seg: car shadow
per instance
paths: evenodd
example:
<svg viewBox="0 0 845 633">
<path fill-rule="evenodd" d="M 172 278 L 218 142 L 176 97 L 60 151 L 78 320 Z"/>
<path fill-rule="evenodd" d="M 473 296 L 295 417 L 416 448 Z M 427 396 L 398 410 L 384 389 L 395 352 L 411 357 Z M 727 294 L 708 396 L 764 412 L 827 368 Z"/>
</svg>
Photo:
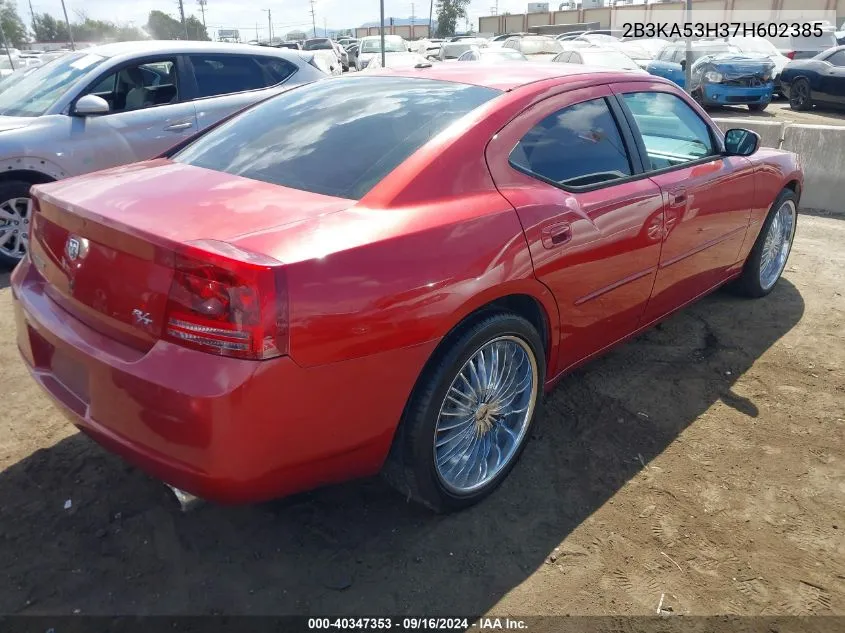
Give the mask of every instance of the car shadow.
<svg viewBox="0 0 845 633">
<path fill-rule="evenodd" d="M 407 614 L 444 615 L 484 613 L 544 564 L 556 546 L 654 459 L 717 400 L 755 417 L 757 404 L 732 392 L 735 381 L 765 352 L 798 323 L 805 309 L 800 292 L 784 279 L 767 298 L 751 302 L 721 291 L 682 311 L 655 328 L 568 376 L 548 397 L 546 416 L 536 427 L 519 465 L 498 491 L 480 505 L 455 515 L 438 516 L 407 502 L 376 479 L 332 487 L 251 508 L 206 505 L 184 515 L 164 486 L 108 454 L 78 432 L 32 454 L 0 473 L 0 506 L 5 517 L 0 549 L 3 565 L 0 613 L 20 613 L 155 614 Z"/>
</svg>

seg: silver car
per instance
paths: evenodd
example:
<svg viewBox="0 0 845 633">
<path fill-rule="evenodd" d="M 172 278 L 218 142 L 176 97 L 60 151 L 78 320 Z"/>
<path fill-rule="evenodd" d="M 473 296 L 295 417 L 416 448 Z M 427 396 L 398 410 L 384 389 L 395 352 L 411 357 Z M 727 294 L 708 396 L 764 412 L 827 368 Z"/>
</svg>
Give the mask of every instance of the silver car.
<svg viewBox="0 0 845 633">
<path fill-rule="evenodd" d="M 155 157 L 176 144 L 246 106 L 266 98 L 287 87 L 327 77 L 310 53 L 227 43 L 162 41 L 115 43 L 69 53 L 22 76 L 0 92 L 0 263 L 13 265 L 25 254 L 31 205 L 28 193 L 32 185 Z"/>
</svg>

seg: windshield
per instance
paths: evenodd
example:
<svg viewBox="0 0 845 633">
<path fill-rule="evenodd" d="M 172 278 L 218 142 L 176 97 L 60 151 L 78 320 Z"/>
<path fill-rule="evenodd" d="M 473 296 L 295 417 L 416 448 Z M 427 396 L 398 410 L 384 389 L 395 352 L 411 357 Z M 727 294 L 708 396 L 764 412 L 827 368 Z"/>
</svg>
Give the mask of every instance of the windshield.
<svg viewBox="0 0 845 633">
<path fill-rule="evenodd" d="M 406 52 L 407 48 L 401 38 L 393 37 L 385 37 L 385 52 Z M 381 51 L 381 42 L 380 38 L 362 40 L 360 51 L 362 53 L 377 53 Z"/>
<path fill-rule="evenodd" d="M 412 78 L 359 76 L 314 83 L 291 90 L 251 108 L 199 138 L 175 156 L 175 161 L 283 186 L 330 196 L 359 199 L 419 148 L 454 122 L 501 93 L 497 90 L 464 84 Z M 339 159 L 353 147 L 355 151 L 355 161 Z"/>
<path fill-rule="evenodd" d="M 104 62 L 106 58 L 95 54 L 77 53 L 64 56 L 37 68 L 10 87 L 0 93 L 0 115 L 15 116 L 40 116 L 74 85 L 79 79 L 88 74 L 91 70 Z"/>
<path fill-rule="evenodd" d="M 584 64 L 620 69 L 632 69 L 637 68 L 636 63 L 626 55 L 622 53 L 614 51 L 591 51 L 587 49 L 583 49 L 578 52 L 583 56 Z"/>
<path fill-rule="evenodd" d="M 775 46 L 767 40 L 762 38 L 732 38 L 731 43 L 737 46 L 743 52 L 766 54 L 765 55 L 777 54 L 778 52 Z"/>
<path fill-rule="evenodd" d="M 742 52 L 737 46 L 726 44 L 722 46 L 709 46 L 705 48 L 693 49 L 692 52 L 692 58 L 694 62 L 706 56 L 715 55 L 723 53 L 740 53 Z M 686 50 L 683 48 L 682 52 Z"/>
<path fill-rule="evenodd" d="M 556 54 L 565 50 L 559 41 L 549 38 L 535 38 L 525 37 L 520 42 L 520 50 L 524 55 L 547 54 Z"/>
<path fill-rule="evenodd" d="M 474 48 L 476 45 L 472 43 L 462 44 L 453 44 L 449 43 L 442 47 L 442 55 L 444 59 L 456 59 L 464 53 Z"/>
<path fill-rule="evenodd" d="M 320 50 L 331 50 L 333 47 L 329 39 L 319 39 L 317 40 L 309 40 L 305 42 L 303 49 L 307 51 Z"/>
</svg>

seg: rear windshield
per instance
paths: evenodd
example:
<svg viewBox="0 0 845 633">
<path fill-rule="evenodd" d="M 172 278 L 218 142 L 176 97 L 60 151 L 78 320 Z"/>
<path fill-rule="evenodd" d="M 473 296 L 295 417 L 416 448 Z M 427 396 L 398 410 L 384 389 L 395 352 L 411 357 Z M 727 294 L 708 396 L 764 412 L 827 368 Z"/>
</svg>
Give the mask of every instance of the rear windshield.
<svg viewBox="0 0 845 633">
<path fill-rule="evenodd" d="M 343 198 L 360 199 L 390 172 L 424 144 L 452 123 L 500 93 L 492 89 L 450 82 L 398 77 L 351 77 L 318 82 L 291 90 L 258 105 L 202 136 L 173 158 L 179 162 L 292 188 Z"/>
</svg>

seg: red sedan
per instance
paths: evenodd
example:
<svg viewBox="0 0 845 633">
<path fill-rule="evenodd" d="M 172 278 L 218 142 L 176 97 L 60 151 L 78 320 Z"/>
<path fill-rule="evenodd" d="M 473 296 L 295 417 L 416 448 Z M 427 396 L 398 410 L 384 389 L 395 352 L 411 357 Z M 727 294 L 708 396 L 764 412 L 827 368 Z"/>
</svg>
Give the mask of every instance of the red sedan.
<svg viewBox="0 0 845 633">
<path fill-rule="evenodd" d="M 759 137 L 739 128 L 724 135 L 689 97 L 666 80 L 580 66 L 452 64 L 327 80 L 294 89 L 249 109 L 159 159 L 36 187 L 29 255 L 13 273 L 18 346 L 35 379 L 81 429 L 110 449 L 179 490 L 221 502 L 257 501 L 381 471 L 404 493 L 438 511 L 471 505 L 492 491 L 512 469 L 540 412 L 542 393 L 566 372 L 728 282 L 751 298 L 769 294 L 783 271 L 793 240 L 803 173 L 795 154 L 758 147 Z"/>
</svg>

